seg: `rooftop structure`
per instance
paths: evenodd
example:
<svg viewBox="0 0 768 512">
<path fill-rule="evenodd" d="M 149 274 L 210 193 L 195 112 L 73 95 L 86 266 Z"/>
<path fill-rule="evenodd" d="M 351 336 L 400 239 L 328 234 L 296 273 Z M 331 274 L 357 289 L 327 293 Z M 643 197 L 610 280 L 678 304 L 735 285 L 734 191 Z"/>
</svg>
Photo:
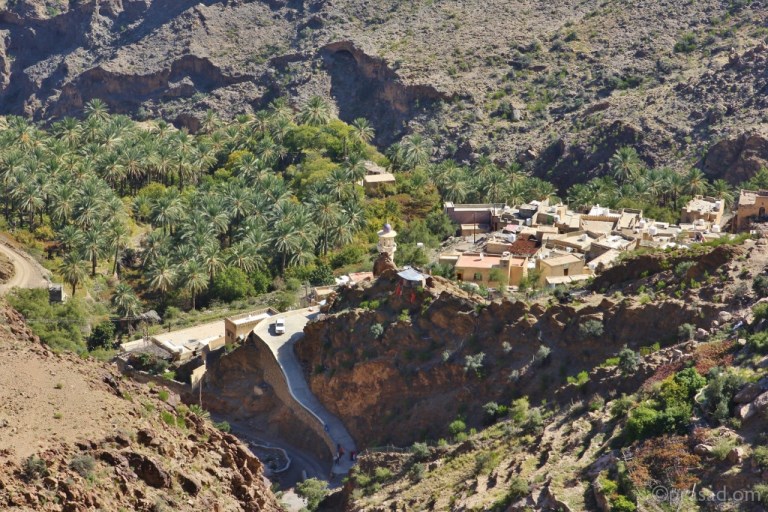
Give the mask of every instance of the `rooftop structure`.
<svg viewBox="0 0 768 512">
<path fill-rule="evenodd" d="M 681 217 L 681 223 L 695 223 L 700 220 L 712 224 L 720 225 L 724 212 L 724 201 L 711 197 L 705 197 L 697 195 L 683 207 Z"/>
</svg>

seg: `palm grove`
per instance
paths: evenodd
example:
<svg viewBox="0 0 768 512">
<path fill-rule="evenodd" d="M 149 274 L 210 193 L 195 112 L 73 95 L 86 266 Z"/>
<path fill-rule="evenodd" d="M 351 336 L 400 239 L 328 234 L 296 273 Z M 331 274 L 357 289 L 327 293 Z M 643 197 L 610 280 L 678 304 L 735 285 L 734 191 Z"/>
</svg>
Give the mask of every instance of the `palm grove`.
<svg viewBox="0 0 768 512">
<path fill-rule="evenodd" d="M 203 117 L 197 136 L 161 121 L 138 123 L 125 116 L 109 114 L 104 103 L 96 99 L 87 104 L 82 119 L 65 118 L 44 129 L 19 117 L 6 118 L 0 132 L 0 174 L 5 222 L 20 235 L 54 244 L 60 257 L 55 268 L 74 293 L 106 263 L 101 274 L 118 274 L 121 279 L 110 285 L 111 302 L 118 316 L 132 317 L 144 309 L 140 298 L 164 309 L 169 303 L 196 308 L 201 297 L 225 300 L 265 291 L 275 277 L 289 275 L 314 284 L 331 280 L 332 268 L 358 262 L 375 243 L 375 232 L 386 220 L 401 230 L 399 263 L 427 263 L 416 241 L 435 246 L 455 229 L 440 212 L 441 200 L 517 203 L 554 196 L 557 190 L 549 182 L 530 176 L 518 165 L 501 166 L 482 156 L 471 168 L 448 161 L 432 164 L 433 142 L 417 134 L 407 136 L 382 155 L 370 144 L 375 134 L 367 121 L 361 118 L 349 125 L 334 118 L 329 104 L 316 96 L 296 111 L 285 100 L 276 100 L 267 108 L 222 124 L 212 112 Z M 621 148 L 610 161 L 611 174 L 571 188 L 567 194 L 572 206 L 592 204 L 641 207 L 671 221 L 685 196 L 710 191 L 730 201 L 732 193 L 724 182 L 708 183 L 697 169 L 683 177 L 668 169 L 645 169 L 632 148 Z M 358 184 L 366 173 L 366 159 L 397 170 L 397 186 L 368 198 Z M 234 294 L 232 284 L 245 285 Z"/>
</svg>

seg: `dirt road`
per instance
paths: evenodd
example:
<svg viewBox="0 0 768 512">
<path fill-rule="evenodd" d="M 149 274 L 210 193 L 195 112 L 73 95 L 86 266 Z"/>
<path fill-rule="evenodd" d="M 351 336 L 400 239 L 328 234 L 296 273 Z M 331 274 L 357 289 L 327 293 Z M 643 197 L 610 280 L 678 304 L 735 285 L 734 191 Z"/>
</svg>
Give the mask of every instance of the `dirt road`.
<svg viewBox="0 0 768 512">
<path fill-rule="evenodd" d="M 48 286 L 49 280 L 49 272 L 46 270 L 29 255 L 11 245 L 1 234 L 0 236 L 0 251 L 11 259 L 15 268 L 15 272 L 12 278 L 7 282 L 0 285 L 0 295 L 4 295 L 14 287 L 29 288 L 43 288 Z"/>
</svg>

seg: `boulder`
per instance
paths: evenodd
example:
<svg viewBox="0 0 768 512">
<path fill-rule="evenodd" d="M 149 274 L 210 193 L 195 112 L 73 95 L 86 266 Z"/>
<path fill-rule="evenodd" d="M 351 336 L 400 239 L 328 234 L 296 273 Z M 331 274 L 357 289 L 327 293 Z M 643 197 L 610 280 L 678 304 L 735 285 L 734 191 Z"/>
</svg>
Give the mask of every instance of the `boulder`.
<svg viewBox="0 0 768 512">
<path fill-rule="evenodd" d="M 197 495 L 202 487 L 200 481 L 193 477 L 182 473 L 178 473 L 177 478 L 183 490 L 187 493 L 193 496 Z"/>
<path fill-rule="evenodd" d="M 725 311 L 721 311 L 720 313 L 719 311 L 718 318 L 719 322 L 724 323 L 728 322 L 732 320 L 733 316 L 731 313 Z"/>
<path fill-rule="evenodd" d="M 171 477 L 157 462 L 148 457 L 138 453 L 132 452 L 128 452 L 126 457 L 131 468 L 141 480 L 142 480 L 148 485 L 155 488 L 169 488 L 171 485 Z"/>
<path fill-rule="evenodd" d="M 740 447 L 735 447 L 729 451 L 726 457 L 727 462 L 733 465 L 740 464 L 744 457 L 744 450 Z"/>
<path fill-rule="evenodd" d="M 697 444 L 694 448 L 694 453 L 700 456 L 710 456 L 712 453 L 713 449 L 711 446 L 704 444 Z"/>
</svg>

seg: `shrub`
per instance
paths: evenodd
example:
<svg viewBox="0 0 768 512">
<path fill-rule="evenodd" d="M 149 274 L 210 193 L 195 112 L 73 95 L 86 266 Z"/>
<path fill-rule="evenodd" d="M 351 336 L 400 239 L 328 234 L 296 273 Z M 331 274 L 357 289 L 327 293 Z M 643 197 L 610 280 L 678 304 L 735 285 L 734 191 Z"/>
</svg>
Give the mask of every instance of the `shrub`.
<svg viewBox="0 0 768 512">
<path fill-rule="evenodd" d="M 683 279 L 687 277 L 688 271 L 695 265 L 694 261 L 684 261 L 677 264 L 674 269 L 674 273 L 678 278 Z"/>
<path fill-rule="evenodd" d="M 616 419 L 625 417 L 627 413 L 632 407 L 634 403 L 632 399 L 623 394 L 620 398 L 615 399 L 611 404 L 610 410 L 612 418 Z"/>
<path fill-rule="evenodd" d="M 514 400 L 509 408 L 509 416 L 511 420 L 517 424 L 522 424 L 527 418 L 529 414 L 530 409 L 530 405 L 529 401 L 527 397 L 523 397 L 518 399 Z"/>
<path fill-rule="evenodd" d="M 759 298 L 762 298 L 768 296 L 768 276 L 762 274 L 755 277 L 753 281 L 752 288 Z"/>
<path fill-rule="evenodd" d="M 721 461 L 725 460 L 728 454 L 731 450 L 735 448 L 738 444 L 735 440 L 729 437 L 721 437 L 713 444 L 711 453 L 717 460 Z"/>
<path fill-rule="evenodd" d="M 687 32 L 682 34 L 680 38 L 675 44 L 673 49 L 677 53 L 690 53 L 694 51 L 698 45 L 698 41 L 695 33 Z"/>
<path fill-rule="evenodd" d="M 428 445 L 425 443 L 420 442 L 416 442 L 411 446 L 411 451 L 412 455 L 415 460 L 424 460 L 429 456 L 430 452 Z"/>
<path fill-rule="evenodd" d="M 384 328 L 382 324 L 378 323 L 371 325 L 370 331 L 372 335 L 376 338 L 378 338 L 382 336 L 384 332 Z"/>
<path fill-rule="evenodd" d="M 639 366 L 641 359 L 637 353 L 631 349 L 625 346 L 618 354 L 619 360 L 619 367 L 623 375 L 633 374 Z"/>
<path fill-rule="evenodd" d="M 678 337 L 681 341 L 685 341 L 693 339 L 695 332 L 695 326 L 689 323 L 684 323 L 678 327 Z"/>
<path fill-rule="evenodd" d="M 162 389 L 158 391 L 158 396 L 162 401 L 166 401 L 168 400 L 170 395 L 167 389 Z"/>
<path fill-rule="evenodd" d="M 635 512 L 637 509 L 636 505 L 627 497 L 623 495 L 618 495 L 611 498 L 610 502 L 611 506 L 611 512 Z"/>
<path fill-rule="evenodd" d="M 589 411 L 594 412 L 602 410 L 605 405 L 605 401 L 602 397 L 598 396 L 589 401 L 588 407 Z"/>
<path fill-rule="evenodd" d="M 768 353 L 768 331 L 761 331 L 763 332 L 756 333 L 749 336 L 748 341 L 748 346 L 754 351 L 758 353 L 763 354 Z"/>
<path fill-rule="evenodd" d="M 409 471 L 409 476 L 414 482 L 418 482 L 422 480 L 426 470 L 425 466 L 421 463 L 415 463 Z"/>
<path fill-rule="evenodd" d="M 763 470 L 768 470 L 768 446 L 758 446 L 753 449 L 752 456 L 759 467 Z"/>
<path fill-rule="evenodd" d="M 409 310 L 407 309 L 403 309 L 400 313 L 398 317 L 398 320 L 402 322 L 408 322 L 411 320 Z"/>
<path fill-rule="evenodd" d="M 223 432 L 227 433 L 231 432 L 231 427 L 230 425 L 227 421 L 224 421 L 220 422 L 214 423 L 214 426 L 219 430 Z"/>
<path fill-rule="evenodd" d="M 92 456 L 86 455 L 80 455 L 74 457 L 69 464 L 69 468 L 76 472 L 82 477 L 87 479 L 91 478 L 95 465 L 95 461 Z"/>
<path fill-rule="evenodd" d="M 511 498 L 512 501 L 516 501 L 526 496 L 530 493 L 530 488 L 526 480 L 520 477 L 513 477 L 510 482 L 508 491 L 507 496 Z"/>
<path fill-rule="evenodd" d="M 26 481 L 31 481 L 48 476 L 49 472 L 45 461 L 34 455 L 25 458 L 22 464 L 22 472 Z"/>
<path fill-rule="evenodd" d="M 213 281 L 213 286 L 211 289 L 211 296 L 222 301 L 229 302 L 247 297 L 255 294 L 255 290 L 247 275 L 240 268 L 234 267 L 228 267 L 215 275 Z"/>
<path fill-rule="evenodd" d="M 590 319 L 583 322 L 579 325 L 579 333 L 582 338 L 587 338 L 591 337 L 595 338 L 603 335 L 604 329 L 602 322 L 598 320 L 594 319 Z"/>
<path fill-rule="evenodd" d="M 115 325 L 109 320 L 98 323 L 88 338 L 87 343 L 88 350 L 91 351 L 101 348 L 112 349 L 115 335 Z"/>
<path fill-rule="evenodd" d="M 736 372 L 731 369 L 723 371 L 716 367 L 710 371 L 708 382 L 702 392 L 703 402 L 702 407 L 714 417 L 721 424 L 725 423 L 730 417 L 731 403 L 733 397 L 741 388 L 745 384 L 746 379 Z"/>
<path fill-rule="evenodd" d="M 756 324 L 762 320 L 768 319 L 768 303 L 759 303 L 752 308 L 752 312 L 754 317 L 754 323 Z"/>
<path fill-rule="evenodd" d="M 762 505 L 768 507 L 768 484 L 757 484 L 753 486 L 752 491 L 757 494 L 759 500 Z"/>
<path fill-rule="evenodd" d="M 483 407 L 487 419 L 491 424 L 499 418 L 507 414 L 508 411 L 508 407 L 499 404 L 495 402 L 487 402 Z"/>
<path fill-rule="evenodd" d="M 385 467 L 377 467 L 374 471 L 374 477 L 376 481 L 380 482 L 384 482 L 392 478 L 393 475 L 391 470 Z"/>
<path fill-rule="evenodd" d="M 568 384 L 574 384 L 580 387 L 585 385 L 589 380 L 589 375 L 587 371 L 583 371 L 574 376 L 570 376 L 566 379 Z"/>
<path fill-rule="evenodd" d="M 327 483 L 316 478 L 308 478 L 302 482 L 298 483 L 295 488 L 297 494 L 307 500 L 307 510 L 312 511 L 317 510 L 321 502 L 324 500 L 328 493 Z"/>
<path fill-rule="evenodd" d="M 497 452 L 493 451 L 489 452 L 480 452 L 475 455 L 475 474 L 484 474 L 489 473 L 495 469 L 499 462 L 500 456 Z"/>
<path fill-rule="evenodd" d="M 484 351 L 479 353 L 474 355 L 466 355 L 465 360 L 464 371 L 467 372 L 472 371 L 478 376 L 480 376 L 482 371 L 485 357 Z"/>
<path fill-rule="evenodd" d="M 451 435 L 455 436 L 466 431 L 466 423 L 460 419 L 457 419 L 450 423 L 448 428 Z"/>
<path fill-rule="evenodd" d="M 535 361 L 543 363 L 547 360 L 551 353 L 551 349 L 545 345 L 541 345 L 538 349 L 534 357 Z"/>
</svg>

